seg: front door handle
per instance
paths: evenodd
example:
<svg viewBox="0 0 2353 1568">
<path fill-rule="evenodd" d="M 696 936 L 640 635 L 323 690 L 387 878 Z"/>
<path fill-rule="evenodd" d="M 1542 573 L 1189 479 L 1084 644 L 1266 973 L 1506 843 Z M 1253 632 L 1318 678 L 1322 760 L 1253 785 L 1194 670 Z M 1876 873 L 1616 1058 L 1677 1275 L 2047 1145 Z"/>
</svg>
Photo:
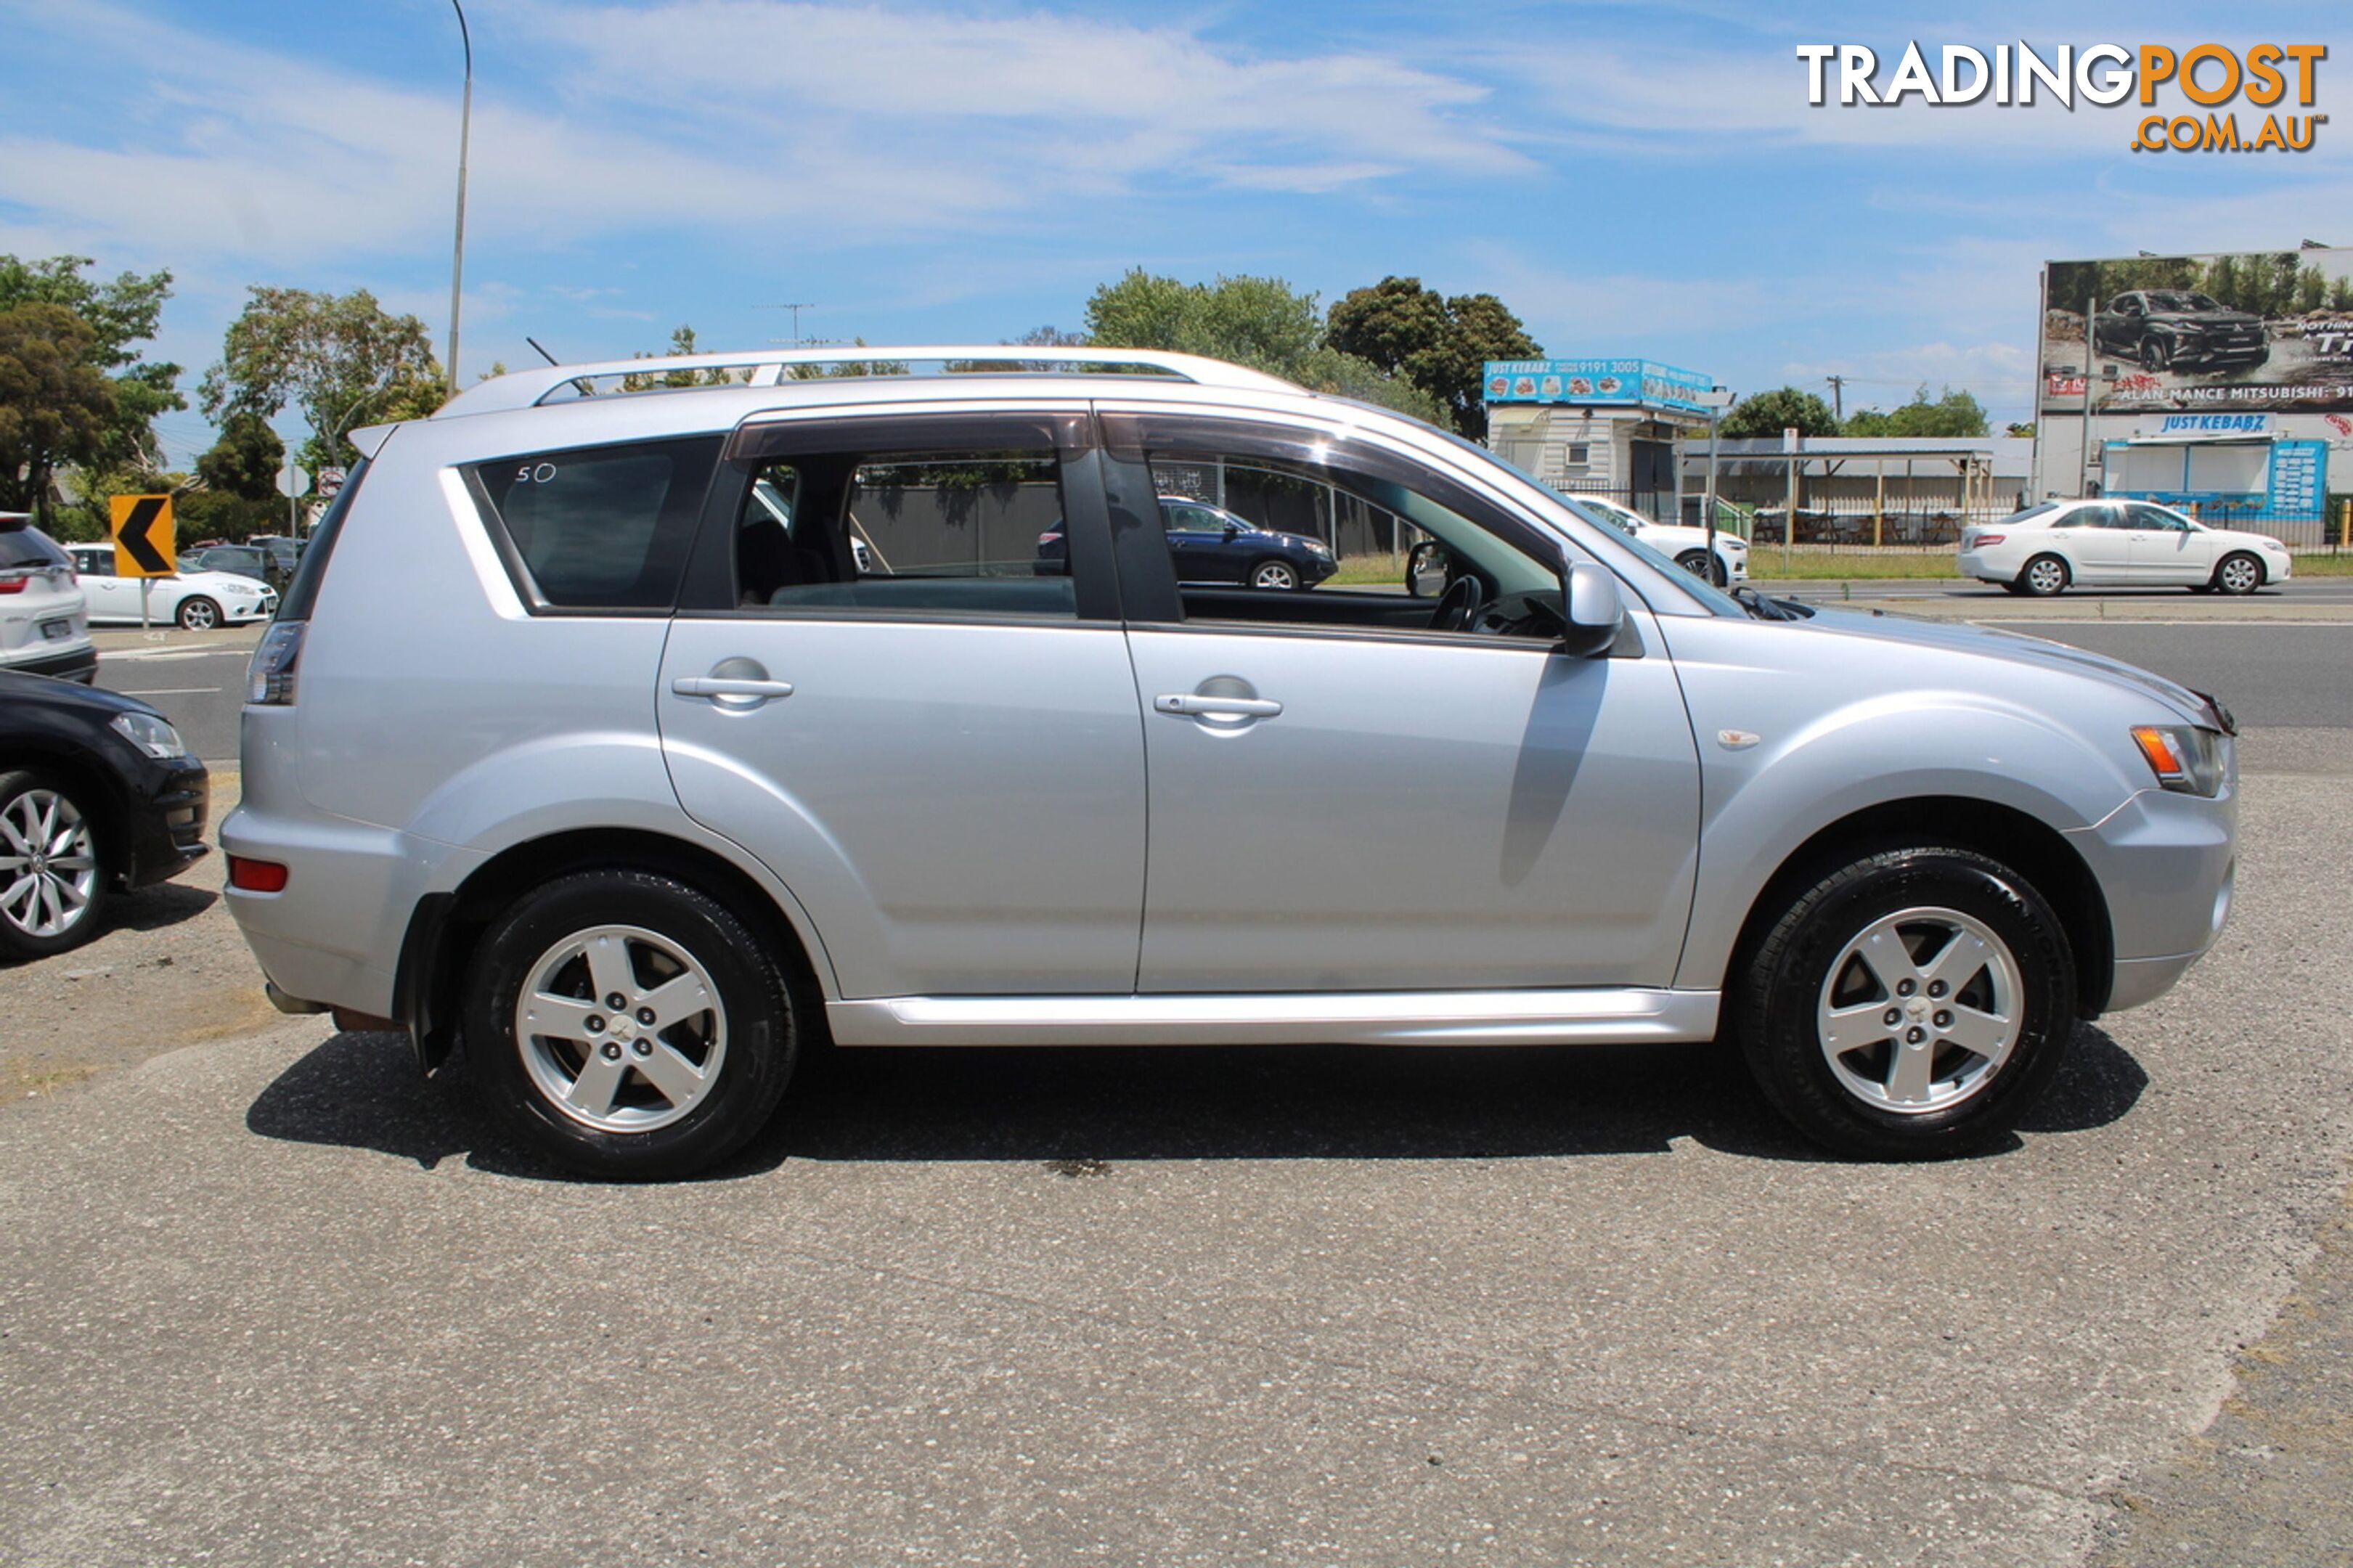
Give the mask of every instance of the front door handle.
<svg viewBox="0 0 2353 1568">
<path fill-rule="evenodd" d="M 1163 694 L 1155 699 L 1155 710 L 1166 713 L 1188 716 L 1221 718 L 1268 718 L 1280 715 L 1284 710 L 1282 703 L 1273 700 L 1197 694 Z"/>
</svg>

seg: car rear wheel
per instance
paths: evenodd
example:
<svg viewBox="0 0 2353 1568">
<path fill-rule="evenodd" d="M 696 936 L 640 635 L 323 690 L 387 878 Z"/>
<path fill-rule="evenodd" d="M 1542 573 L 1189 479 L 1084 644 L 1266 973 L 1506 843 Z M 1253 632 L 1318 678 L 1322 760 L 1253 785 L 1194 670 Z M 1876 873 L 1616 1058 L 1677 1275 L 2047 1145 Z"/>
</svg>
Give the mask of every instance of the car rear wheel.
<svg viewBox="0 0 2353 1568">
<path fill-rule="evenodd" d="M 685 1175 L 727 1158 L 757 1133 L 774 1110 L 793 1068 L 799 1032 L 791 984 L 757 936 L 728 907 L 695 888 L 658 873 L 630 870 L 581 873 L 549 883 L 515 903 L 483 937 L 467 981 L 465 1035 L 469 1076 L 528 1141 L 575 1172 L 603 1178 L 640 1179 Z"/>
<path fill-rule="evenodd" d="M 91 939 L 100 931 L 110 889 L 98 838 L 88 814 L 64 782 L 35 771 L 0 772 L 0 953 L 26 960 L 62 952 Z"/>
<path fill-rule="evenodd" d="M 207 630 L 216 628 L 223 623 L 220 606 L 212 599 L 200 595 L 192 595 L 181 601 L 175 617 L 178 626 L 189 630 Z"/>
<path fill-rule="evenodd" d="M 1256 588 L 1283 591 L 1294 590 L 1302 586 L 1298 570 L 1286 561 L 1270 559 L 1259 562 L 1250 570 L 1248 581 Z"/>
<path fill-rule="evenodd" d="M 2229 554 L 2217 565 L 2211 583 L 2212 587 L 2226 595 L 2250 595 L 2263 584 L 2266 576 L 2262 563 L 2253 554 L 2241 552 Z"/>
<path fill-rule="evenodd" d="M 1746 1058 L 1767 1101 L 1810 1138 L 1841 1153 L 1875 1159 L 1933 1158 L 1968 1152 L 2010 1132 L 2055 1075 L 2074 1026 L 2076 986 L 2072 951 L 2053 911 L 2022 875 L 1989 858 L 1957 847 L 1919 844 L 1875 853 L 1813 880 L 1778 915 L 1736 979 L 1731 1011 Z"/>
<path fill-rule="evenodd" d="M 2035 556 L 2026 563 L 2016 581 L 2020 592 L 2035 596 L 2052 596 L 2063 592 L 2070 584 L 2072 574 L 2065 560 L 2054 554 L 2045 553 Z"/>
</svg>

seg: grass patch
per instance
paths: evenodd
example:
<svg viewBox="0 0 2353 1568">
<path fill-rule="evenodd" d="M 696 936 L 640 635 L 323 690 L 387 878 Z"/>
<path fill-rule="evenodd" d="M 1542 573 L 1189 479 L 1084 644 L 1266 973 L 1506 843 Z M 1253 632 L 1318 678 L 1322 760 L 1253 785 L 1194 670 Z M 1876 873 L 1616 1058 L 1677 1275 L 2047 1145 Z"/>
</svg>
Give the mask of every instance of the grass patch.
<svg viewBox="0 0 2353 1568">
<path fill-rule="evenodd" d="M 2294 576 L 2353 576 L 2353 552 L 2339 552 L 2330 553 L 2300 553 L 2294 555 Z"/>
<path fill-rule="evenodd" d="M 1402 586 L 1404 582 L 1404 565 L 1401 558 L 1377 553 L 1346 558 L 1341 562 L 1337 571 L 1324 581 L 1325 584 L 1335 586 Z"/>
</svg>

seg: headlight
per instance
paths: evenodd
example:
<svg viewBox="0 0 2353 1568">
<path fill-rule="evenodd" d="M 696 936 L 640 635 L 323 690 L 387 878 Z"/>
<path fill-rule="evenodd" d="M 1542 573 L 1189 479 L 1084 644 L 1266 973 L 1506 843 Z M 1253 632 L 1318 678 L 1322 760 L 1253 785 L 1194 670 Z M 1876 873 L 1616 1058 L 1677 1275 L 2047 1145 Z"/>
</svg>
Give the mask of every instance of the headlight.
<svg viewBox="0 0 2353 1568">
<path fill-rule="evenodd" d="M 1332 558 L 1333 552 L 1329 546 L 1319 541 L 1311 540 L 1306 543 L 1310 552 L 1319 557 Z"/>
<path fill-rule="evenodd" d="M 148 756 L 161 760 L 186 756 L 188 752 L 181 739 L 171 725 L 158 718 L 144 713 L 126 712 L 117 715 L 111 722 L 111 728 Z"/>
<path fill-rule="evenodd" d="M 2229 772 L 2230 742 L 2221 731 L 2195 726 L 2136 726 L 2130 731 L 2137 748 L 2164 789 L 2211 798 L 2219 795 Z"/>
</svg>

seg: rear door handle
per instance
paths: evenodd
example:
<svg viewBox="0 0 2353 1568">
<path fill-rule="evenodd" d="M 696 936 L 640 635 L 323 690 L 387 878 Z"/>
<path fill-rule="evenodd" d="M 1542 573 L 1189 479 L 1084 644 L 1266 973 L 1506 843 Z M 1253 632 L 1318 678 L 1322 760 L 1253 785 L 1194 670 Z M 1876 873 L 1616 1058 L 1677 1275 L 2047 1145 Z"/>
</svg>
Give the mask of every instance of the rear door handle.
<svg viewBox="0 0 2353 1568">
<path fill-rule="evenodd" d="M 1283 710 L 1282 703 L 1271 700 L 1193 694 L 1165 694 L 1155 698 L 1155 710 L 1165 713 L 1200 717 L 1240 718 L 1267 718 L 1280 715 Z"/>
<path fill-rule="evenodd" d="M 671 687 L 674 693 L 682 697 L 754 699 L 783 699 L 794 694 L 795 687 L 791 682 L 775 679 L 713 677 L 676 677 Z"/>
</svg>

